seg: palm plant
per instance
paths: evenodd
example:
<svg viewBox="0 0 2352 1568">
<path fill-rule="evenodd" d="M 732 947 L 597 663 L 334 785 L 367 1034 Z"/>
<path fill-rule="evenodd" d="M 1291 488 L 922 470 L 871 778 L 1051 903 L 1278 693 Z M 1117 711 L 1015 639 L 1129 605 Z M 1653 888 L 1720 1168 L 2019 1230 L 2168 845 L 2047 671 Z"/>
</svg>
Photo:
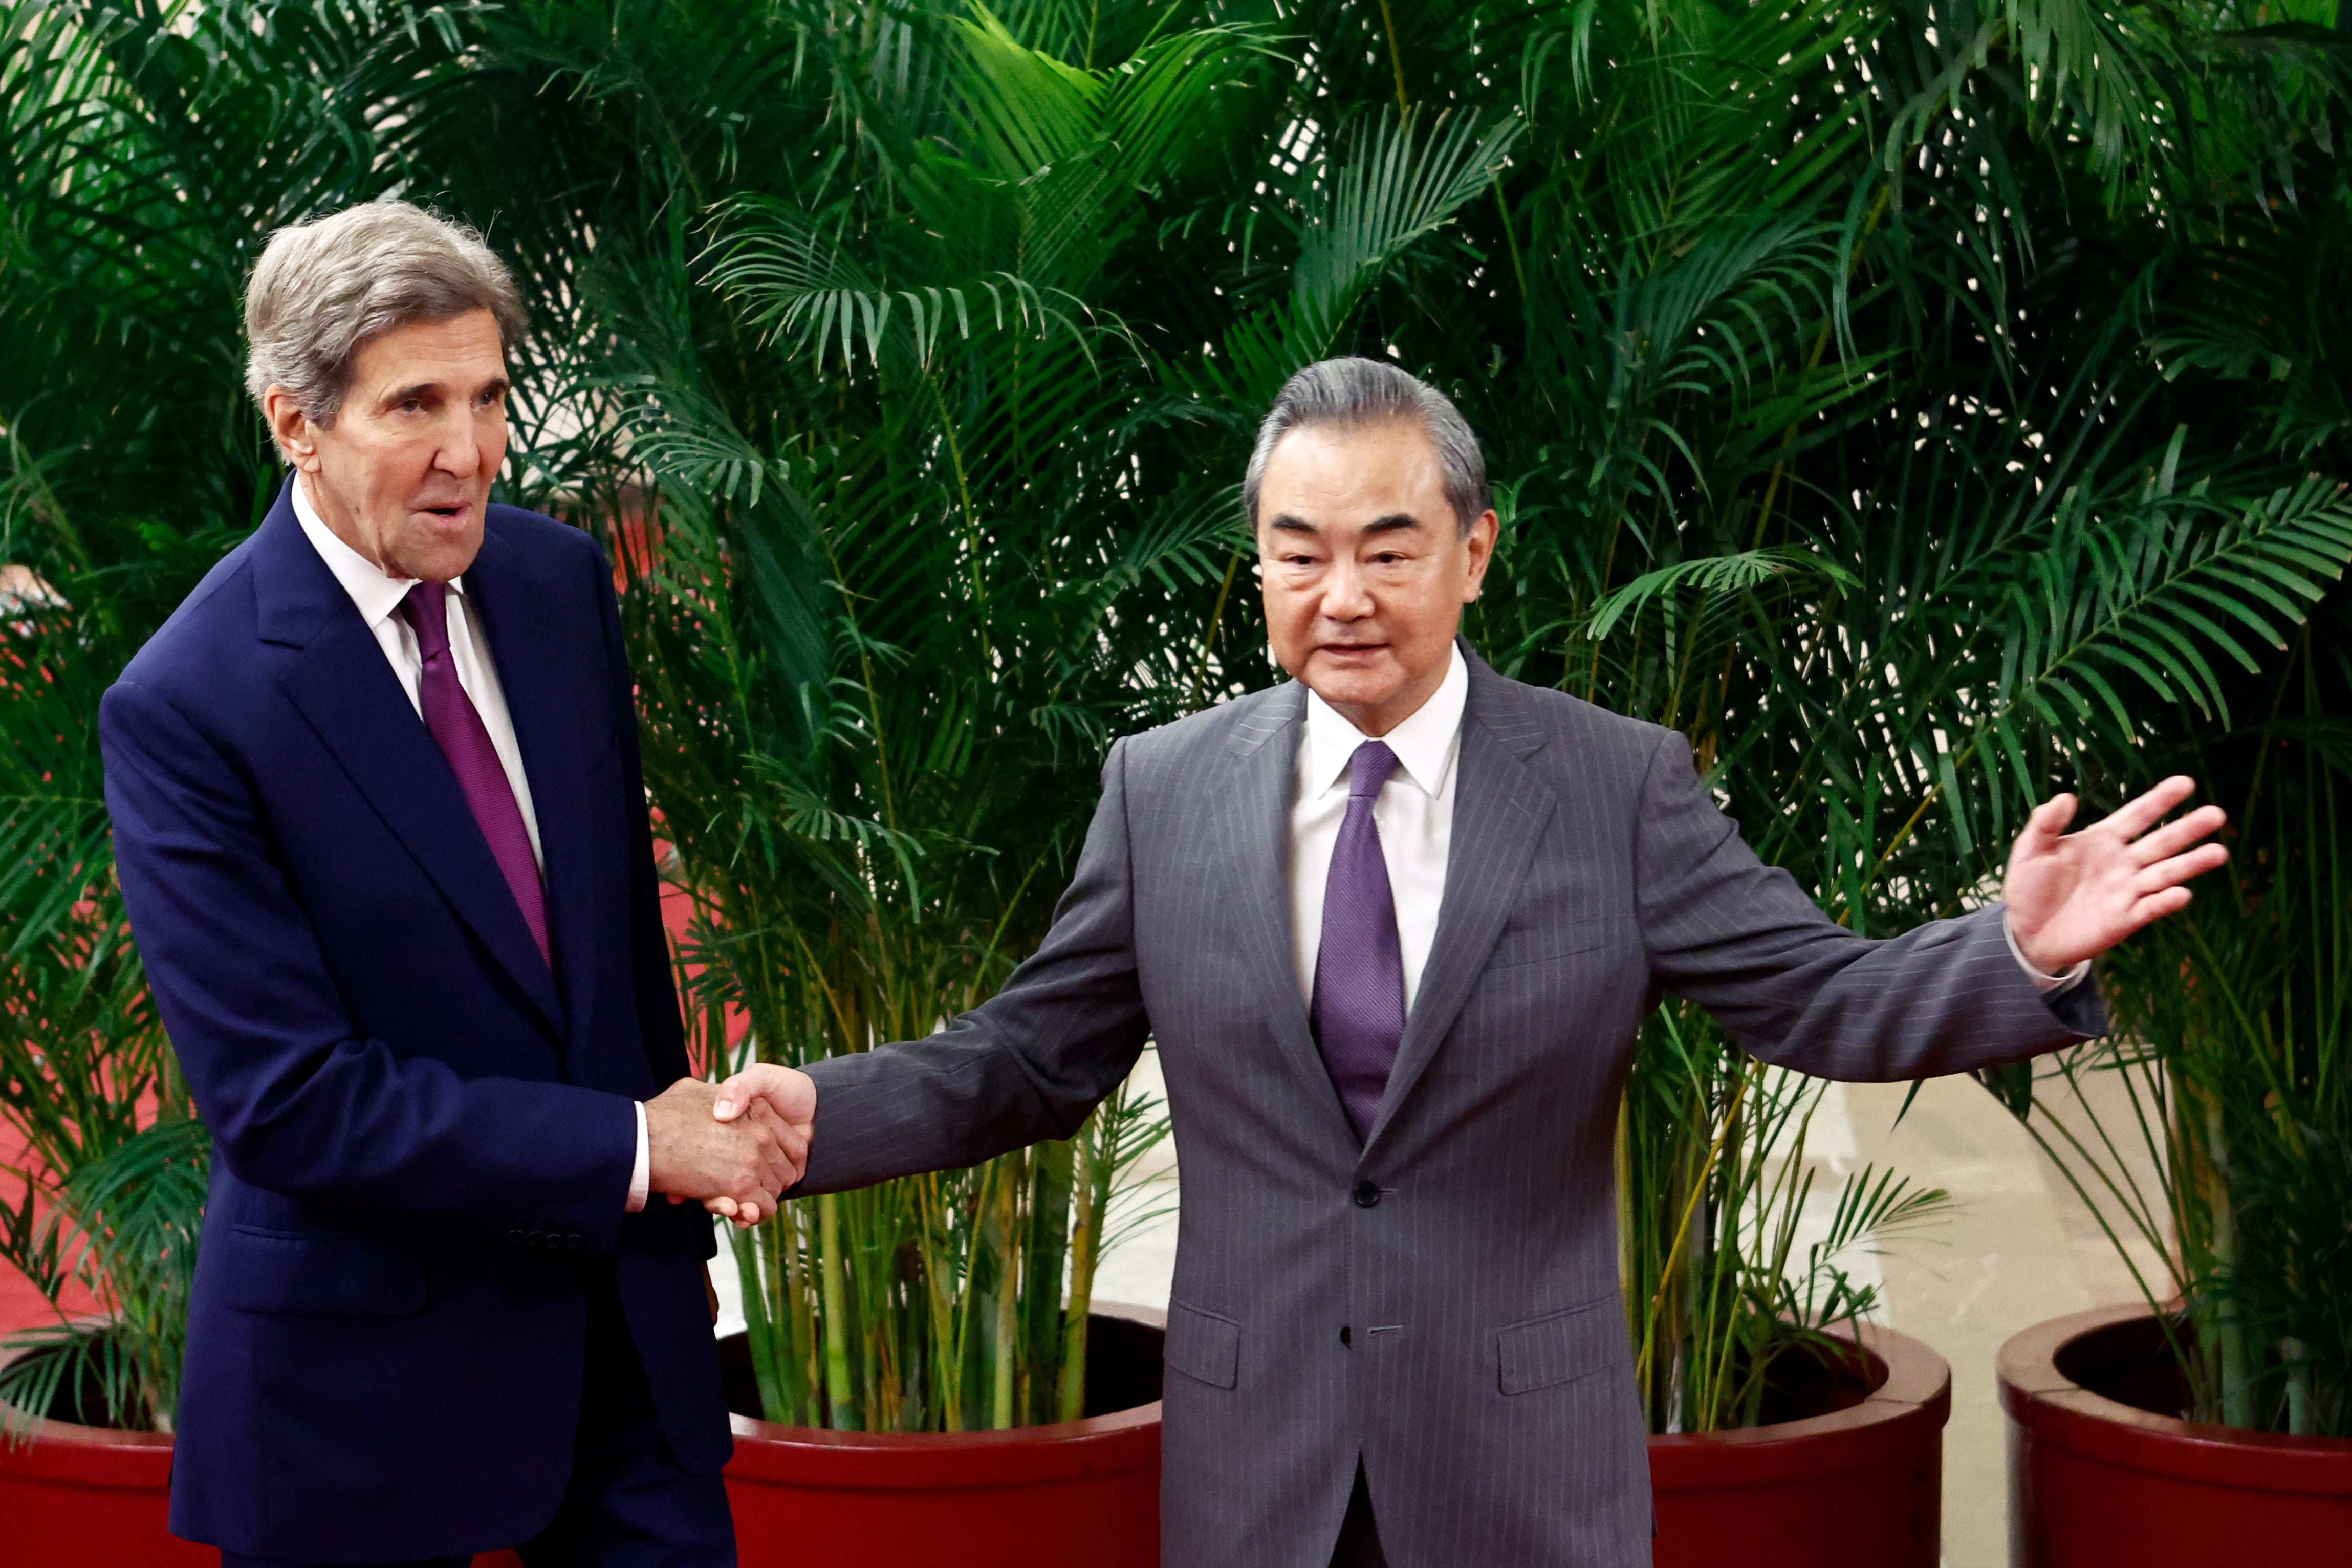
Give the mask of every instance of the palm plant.
<svg viewBox="0 0 2352 1568">
<path fill-rule="evenodd" d="M 721 998 L 749 1017 L 748 1051 L 788 1063 L 919 1035 L 986 996 L 1043 934 L 1108 736 L 1181 711 L 1186 650 L 1167 637 L 1167 605 L 1213 580 L 1229 524 L 1212 485 L 1139 486 L 1144 458 L 1127 416 L 1147 367 L 1104 298 L 1105 276 L 1148 213 L 1144 184 L 1215 125 L 1214 99 L 1264 54 L 1249 29 L 1162 30 L 1093 69 L 1024 44 L 988 15 L 891 18 L 929 47 L 935 68 L 904 96 L 865 102 L 834 37 L 812 31 L 783 89 L 856 118 L 880 176 L 854 183 L 834 163 L 761 170 L 772 188 L 715 204 L 695 245 L 632 263 L 675 282 L 614 291 L 617 352 L 583 385 L 583 438 L 534 450 L 553 488 L 633 497 L 660 544 L 625 601 L 640 668 L 649 785 L 699 918 L 691 949 L 705 1017 Z M 753 1362 L 771 1417 L 841 1427 L 961 1430 L 1076 1415 L 1082 1406 L 1088 1288 L 1118 1176 L 1160 1124 L 1149 1101 L 1122 1094 L 1072 1136 L 969 1171 L 818 1199 L 737 1242 Z M 725 354 L 696 342 L 695 314 L 718 307 Z"/>
<path fill-rule="evenodd" d="M 2203 1422 L 2298 1435 L 2352 1436 L 2352 1257 L 2342 1218 L 2352 1207 L 2352 1089 L 2347 1089 L 2347 1019 L 2352 1019 L 2352 868 L 2343 831 L 2352 788 L 2352 735 L 2340 717 L 2351 669 L 2337 615 L 2297 638 L 2294 658 L 2270 675 L 2268 714 L 2209 745 L 2189 731 L 2161 754 L 2176 755 L 2224 782 L 2238 839 L 2225 886 L 2168 925 L 2142 933 L 2109 961 L 2124 1034 L 2056 1059 L 2034 1079 L 2015 1073 L 1999 1086 L 2012 1110 L 2083 1198 L 2129 1264 L 2139 1243 L 2158 1260 L 2153 1271 L 2131 1266 L 2181 1371 L 2181 1413 Z M 2121 1108 L 2101 1115 L 2082 1091 L 2094 1074 L 2119 1087 Z"/>
<path fill-rule="evenodd" d="M 1268 680 L 1232 496 L 1255 416 L 1287 373 L 1330 352 L 1389 354 L 1452 392 L 1486 441 L 1507 528 L 1471 635 L 1502 670 L 1682 729 L 1756 845 L 1857 931 L 1884 931 L 1979 900 L 2022 810 L 2052 786 L 2122 774 L 2179 710 L 2218 717 L 2352 553 L 2332 238 L 2342 236 L 2342 46 L 2307 0 L 2264 11 L 1840 0 L 1448 5 L 1391 0 L 673 4 L 670 0 L 18 5 L 4 14 L 0 414 L 12 447 L 11 554 L 60 596 L 13 646 L 9 1029 L 45 1032 L 9 1058 L 7 1106 L 31 1130 L 78 1092 L 13 1236 L 39 1268 L 43 1215 L 185 1258 L 109 1197 L 68 1193 L 80 1163 L 140 1143 L 142 1096 L 181 1114 L 107 881 L 89 726 L 98 689 L 203 565 L 254 521 L 272 485 L 267 446 L 236 395 L 237 284 L 271 226 L 391 189 L 477 222 L 521 277 L 539 330 L 513 351 L 520 431 L 505 493 L 596 529 L 621 560 L 654 802 L 696 920 L 680 955 L 710 1070 L 746 1050 L 787 1062 L 920 1033 L 990 991 L 1043 933 L 1109 738 Z M 777 1418 L 854 1426 L 996 1426 L 1077 1410 L 1086 1303 L 1118 1173 L 1160 1117 L 1125 1098 L 1060 1142 L 967 1172 L 811 1203 L 735 1241 L 765 1409 Z M 1809 1089 L 1743 1062 L 1706 1020 L 1670 1010 L 1651 1023 L 1628 1089 L 1621 1163 L 1629 1318 L 1654 1425 L 1691 1429 L 1758 1419 L 1774 1359 L 1868 1303 L 1828 1249 L 1795 1246 Z M 1834 1200 L 1836 1243 L 1919 1218 L 1934 1198 L 1869 1173 Z"/>
</svg>

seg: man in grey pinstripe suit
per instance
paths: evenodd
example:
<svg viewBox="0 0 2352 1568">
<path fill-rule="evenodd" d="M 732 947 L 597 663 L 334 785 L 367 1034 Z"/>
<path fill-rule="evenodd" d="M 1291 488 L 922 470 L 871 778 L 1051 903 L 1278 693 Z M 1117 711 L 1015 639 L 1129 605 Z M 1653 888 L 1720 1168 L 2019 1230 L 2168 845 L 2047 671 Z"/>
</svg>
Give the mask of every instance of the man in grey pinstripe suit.
<svg viewBox="0 0 2352 1568">
<path fill-rule="evenodd" d="M 931 1037 L 793 1070 L 761 1067 L 721 1088 L 722 1116 L 762 1094 L 790 1121 L 816 1115 L 803 1194 L 850 1188 L 1070 1134 L 1156 1037 L 1182 1159 L 1180 1241 L 1166 1343 L 1163 1560 L 1176 1568 L 1325 1568 L 1326 1563 L 1628 1568 L 1649 1563 L 1649 1478 L 1617 1276 L 1612 1152 L 1617 1100 L 1640 1022 L 1665 991 L 1706 1006 L 1757 1057 L 1831 1079 L 1898 1080 L 2010 1061 L 2089 1037 L 2105 1025 L 2087 960 L 2188 898 L 2182 880 L 2220 862 L 2213 807 L 2158 826 L 2191 787 L 2179 779 L 2071 837 L 2071 796 L 2037 810 L 2011 860 L 2005 903 L 1874 942 L 1828 921 L 1787 873 L 1760 865 L 1700 782 L 1683 736 L 1497 676 L 1455 640 L 1461 607 L 1476 597 L 1497 528 L 1475 439 L 1446 399 L 1391 365 L 1342 359 L 1301 371 L 1266 419 L 1246 479 L 1274 652 L 1296 679 L 1114 745 L 1092 829 L 1046 942 L 994 998 Z"/>
</svg>

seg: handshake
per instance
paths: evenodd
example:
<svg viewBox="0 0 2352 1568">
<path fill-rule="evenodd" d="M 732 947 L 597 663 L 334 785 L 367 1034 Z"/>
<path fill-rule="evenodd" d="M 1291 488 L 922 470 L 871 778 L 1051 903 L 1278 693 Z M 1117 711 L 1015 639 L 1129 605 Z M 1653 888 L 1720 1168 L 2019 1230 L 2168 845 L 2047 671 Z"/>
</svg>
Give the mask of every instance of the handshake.
<svg viewBox="0 0 2352 1568">
<path fill-rule="evenodd" d="M 815 1083 L 796 1068 L 757 1063 L 718 1085 L 685 1078 L 646 1104 L 650 1194 L 664 1194 L 673 1204 L 697 1200 L 711 1212 L 747 1228 L 776 1212 L 782 1194 L 799 1182 L 804 1170 L 816 1103 Z"/>
</svg>

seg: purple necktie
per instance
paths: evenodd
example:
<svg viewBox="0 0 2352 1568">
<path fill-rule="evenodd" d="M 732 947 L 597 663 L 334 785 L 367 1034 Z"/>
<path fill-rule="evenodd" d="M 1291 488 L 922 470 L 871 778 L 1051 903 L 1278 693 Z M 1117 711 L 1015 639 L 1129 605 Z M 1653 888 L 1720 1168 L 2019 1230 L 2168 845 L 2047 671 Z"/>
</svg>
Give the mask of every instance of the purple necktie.
<svg viewBox="0 0 2352 1568">
<path fill-rule="evenodd" d="M 1404 1026 L 1403 975 L 1393 897 L 1374 816 L 1374 803 L 1400 761 L 1383 742 L 1368 740 L 1355 751 L 1349 763 L 1349 799 L 1328 873 L 1314 992 L 1313 1021 L 1325 1064 L 1360 1140 L 1370 1133 L 1393 1067 Z"/>
<path fill-rule="evenodd" d="M 419 689 L 424 721 L 449 764 L 543 958 L 552 968 L 541 884 L 527 828 L 506 772 L 479 714 L 459 681 L 449 648 L 446 583 L 420 580 L 402 603 L 402 613 L 417 636 L 423 661 Z"/>
</svg>

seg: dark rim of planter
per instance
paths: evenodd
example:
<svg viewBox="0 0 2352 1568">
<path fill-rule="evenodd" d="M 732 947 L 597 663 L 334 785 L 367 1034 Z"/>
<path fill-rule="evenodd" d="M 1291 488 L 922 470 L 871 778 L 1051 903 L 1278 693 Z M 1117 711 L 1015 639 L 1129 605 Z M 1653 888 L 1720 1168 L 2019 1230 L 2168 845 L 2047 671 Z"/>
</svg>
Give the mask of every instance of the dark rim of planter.
<svg viewBox="0 0 2352 1568">
<path fill-rule="evenodd" d="M 1157 1464 L 1162 1405 L 1157 1400 L 1119 1411 L 1066 1422 L 995 1431 L 952 1433 L 859 1433 L 774 1424 L 738 1414 L 730 1416 L 737 1448 L 728 1471 L 738 1479 L 772 1479 L 792 1484 L 844 1485 L 892 1489 L 1023 1484 Z M 1167 1314 L 1160 1309 L 1098 1300 L 1092 1303 L 1091 1314 L 1164 1330 Z"/>
<path fill-rule="evenodd" d="M 1698 1491 L 1776 1483 L 1835 1470 L 1879 1468 L 1901 1454 L 1901 1444 L 1933 1445 L 1950 1415 L 1950 1368 L 1942 1356 L 1918 1339 L 1866 1323 L 1831 1331 L 1835 1336 L 1858 1343 L 1868 1362 L 1867 1396 L 1850 1407 L 1793 1421 L 1708 1433 L 1651 1436 L 1648 1440 L 1654 1486 L 1657 1492 Z"/>
<path fill-rule="evenodd" d="M 2010 1338 L 1996 1360 L 2003 1410 L 2034 1439 L 2092 1459 L 2184 1480 L 2245 1489 L 2339 1497 L 2352 1491 L 2352 1439 L 2303 1436 L 2234 1429 L 2146 1411 L 2085 1389 L 2059 1368 L 2059 1355 L 2087 1336 L 2152 1319 L 2154 1310 L 2143 1302 L 2102 1308 L 2044 1321 Z"/>
</svg>

